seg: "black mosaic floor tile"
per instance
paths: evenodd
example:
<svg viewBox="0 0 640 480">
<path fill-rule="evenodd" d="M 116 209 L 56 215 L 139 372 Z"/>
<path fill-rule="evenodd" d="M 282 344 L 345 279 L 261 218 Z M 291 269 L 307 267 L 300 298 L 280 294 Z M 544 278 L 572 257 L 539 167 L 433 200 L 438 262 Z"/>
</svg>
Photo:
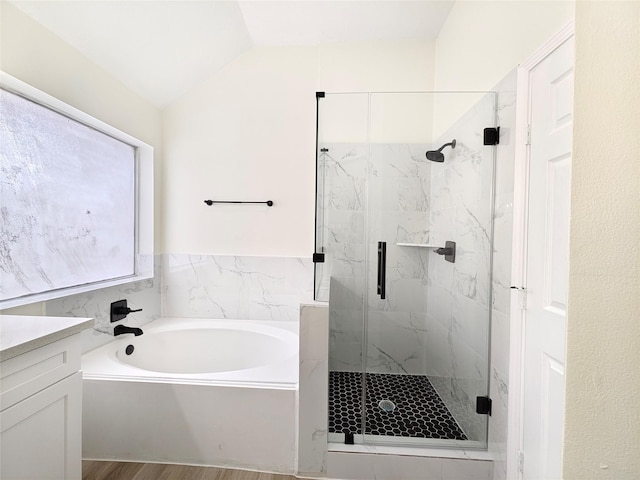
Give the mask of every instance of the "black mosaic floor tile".
<svg viewBox="0 0 640 480">
<path fill-rule="evenodd" d="M 460 440 L 468 439 L 455 421 L 426 376 L 414 375 L 366 374 L 367 394 L 366 399 L 367 417 L 366 434 L 399 437 L 430 438 Z M 361 402 L 362 374 L 358 372 L 330 372 L 329 393 L 329 433 L 347 433 L 361 434 L 362 429 Z M 386 402 L 379 404 L 385 399 L 393 404 Z"/>
</svg>

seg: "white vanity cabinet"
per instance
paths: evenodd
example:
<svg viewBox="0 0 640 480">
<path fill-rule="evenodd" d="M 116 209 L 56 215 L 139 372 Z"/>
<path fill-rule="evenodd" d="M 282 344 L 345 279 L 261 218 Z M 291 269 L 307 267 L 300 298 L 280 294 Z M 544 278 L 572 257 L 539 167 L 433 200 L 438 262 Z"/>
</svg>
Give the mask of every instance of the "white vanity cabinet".
<svg viewBox="0 0 640 480">
<path fill-rule="evenodd" d="M 90 319 L 65 319 L 71 327 L 41 336 L 26 342 L 12 342 L 10 337 L 21 328 L 8 325 L 3 315 L 0 332 L 3 344 L 12 343 L 9 348 L 3 348 L 0 366 L 0 476 L 1 480 L 28 479 L 82 479 L 81 457 L 82 387 L 82 375 L 80 371 L 81 347 L 79 330 L 86 328 L 94 322 Z M 24 322 L 23 328 L 28 330 L 29 318 L 35 318 L 50 330 L 55 322 L 47 323 L 48 317 L 24 317 L 14 321 Z M 77 320 L 84 320 L 85 324 L 79 324 Z"/>
</svg>

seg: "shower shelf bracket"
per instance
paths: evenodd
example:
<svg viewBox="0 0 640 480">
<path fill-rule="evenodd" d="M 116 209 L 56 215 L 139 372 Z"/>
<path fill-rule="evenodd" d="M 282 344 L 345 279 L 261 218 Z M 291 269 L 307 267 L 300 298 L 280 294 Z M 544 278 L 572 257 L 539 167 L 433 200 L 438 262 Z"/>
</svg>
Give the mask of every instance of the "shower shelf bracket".
<svg viewBox="0 0 640 480">
<path fill-rule="evenodd" d="M 431 244 L 410 243 L 401 243 L 399 242 L 395 244 L 398 246 L 408 247 L 429 248 L 433 248 L 435 249 L 443 247 L 441 245 Z"/>
<path fill-rule="evenodd" d="M 444 248 L 438 245 L 430 244 L 424 244 L 402 243 L 396 243 L 397 246 L 414 247 L 435 249 L 435 252 L 440 255 L 444 255 L 445 260 L 451 263 L 455 263 L 455 258 L 456 246 L 455 242 L 450 241 L 446 241 Z"/>
</svg>

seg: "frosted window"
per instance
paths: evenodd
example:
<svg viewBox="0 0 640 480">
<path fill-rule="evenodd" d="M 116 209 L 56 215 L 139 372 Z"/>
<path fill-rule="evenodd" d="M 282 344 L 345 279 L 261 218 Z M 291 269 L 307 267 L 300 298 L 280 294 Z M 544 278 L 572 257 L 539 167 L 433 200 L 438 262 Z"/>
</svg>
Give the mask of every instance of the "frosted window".
<svg viewBox="0 0 640 480">
<path fill-rule="evenodd" d="M 1 162 L 0 209 L 0 301 L 43 292 L 133 275 L 135 271 L 136 148 L 88 126 L 6 90 L 0 89 L 0 158 Z"/>
</svg>

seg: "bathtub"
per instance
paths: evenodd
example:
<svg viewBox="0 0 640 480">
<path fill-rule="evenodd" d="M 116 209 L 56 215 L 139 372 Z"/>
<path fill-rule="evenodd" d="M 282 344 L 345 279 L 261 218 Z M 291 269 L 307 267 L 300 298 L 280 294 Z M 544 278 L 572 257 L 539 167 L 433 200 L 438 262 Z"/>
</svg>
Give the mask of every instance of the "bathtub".
<svg viewBox="0 0 640 480">
<path fill-rule="evenodd" d="M 221 466 L 285 473 L 294 473 L 298 372 L 298 325 L 291 322 L 173 318 L 163 318 L 143 326 L 144 335 L 136 337 L 126 334 L 105 345 L 83 355 L 83 458 Z"/>
</svg>

